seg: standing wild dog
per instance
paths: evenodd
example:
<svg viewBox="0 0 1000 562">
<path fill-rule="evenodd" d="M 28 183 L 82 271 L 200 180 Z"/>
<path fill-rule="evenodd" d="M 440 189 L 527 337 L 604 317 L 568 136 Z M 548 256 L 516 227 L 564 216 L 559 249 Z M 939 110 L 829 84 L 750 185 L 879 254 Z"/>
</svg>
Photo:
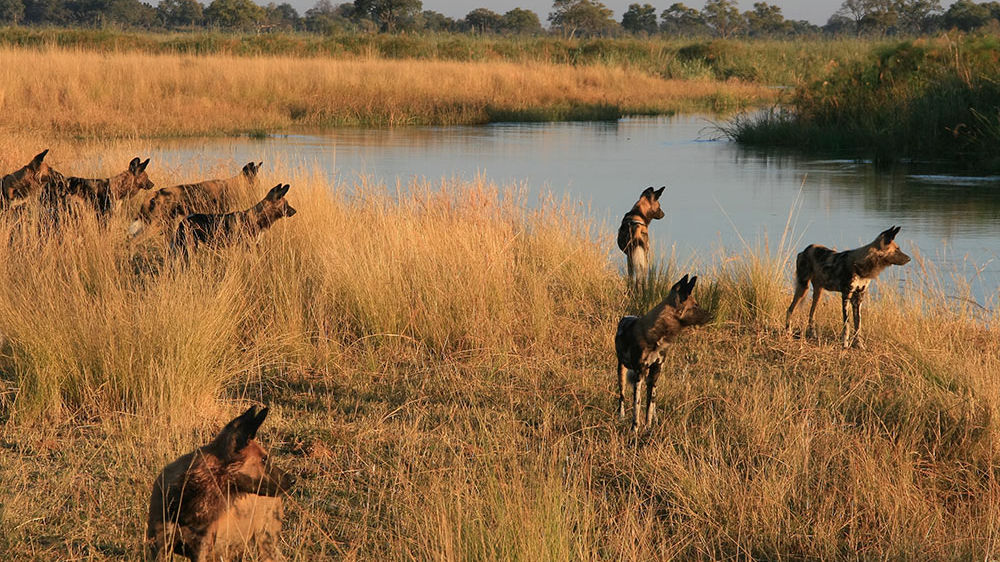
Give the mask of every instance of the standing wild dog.
<svg viewBox="0 0 1000 562">
<path fill-rule="evenodd" d="M 628 276 L 634 287 L 643 283 L 647 275 L 650 246 L 649 241 L 648 226 L 652 220 L 664 218 L 664 213 L 660 206 L 659 199 L 665 189 L 665 186 L 657 190 L 647 187 L 630 211 L 624 215 L 618 232 L 617 243 L 619 248 L 625 253 L 627 260 Z"/>
<path fill-rule="evenodd" d="M 0 208 L 5 207 L 17 202 L 26 200 L 30 196 L 51 189 L 65 189 L 66 177 L 51 168 L 48 164 L 44 163 L 44 159 L 49 150 L 47 149 L 36 155 L 27 165 L 0 178 Z"/>
<path fill-rule="evenodd" d="M 647 409 L 646 424 L 651 424 L 655 418 L 655 398 L 654 389 L 668 344 L 686 327 L 704 324 L 709 320 L 709 314 L 699 306 L 692 293 L 698 276 L 689 278 L 686 274 L 682 279 L 675 283 L 664 300 L 643 316 L 625 316 L 619 322 L 615 338 L 615 345 L 618 364 L 619 394 L 619 417 L 624 421 L 626 413 L 625 402 L 625 389 L 632 378 L 634 409 L 632 429 L 636 433 L 642 424 L 641 411 L 641 393 L 645 386 Z"/>
<path fill-rule="evenodd" d="M 257 176 L 263 162 L 256 163 L 250 162 L 244 166 L 240 173 L 230 178 L 203 181 L 198 183 L 179 185 L 160 189 L 147 201 L 141 206 L 137 217 L 128 230 L 134 237 L 147 226 L 155 222 L 171 227 L 176 219 L 195 213 L 223 213 L 230 209 L 235 195 L 244 189 L 255 187 L 257 183 Z"/>
<path fill-rule="evenodd" d="M 140 191 L 153 189 L 154 185 L 145 172 L 150 160 L 141 161 L 137 156 L 131 160 L 126 171 L 106 179 L 91 179 L 76 177 L 68 177 L 64 190 L 58 191 L 51 189 L 45 194 L 50 206 L 61 208 L 67 206 L 70 198 L 79 198 L 91 205 L 100 219 L 107 219 L 114 208 L 124 200 L 132 197 Z"/>
<path fill-rule="evenodd" d="M 182 456 L 166 466 L 155 480 L 150 499 L 146 537 L 147 560 L 170 559 L 171 552 L 198 562 L 209 560 L 238 558 L 248 551 L 255 552 L 254 560 L 276 560 L 281 558 L 277 543 L 283 515 L 281 494 L 286 493 L 294 483 L 294 477 L 274 467 L 269 461 L 268 454 L 254 438 L 269 409 L 254 406 L 228 423 L 211 443 Z"/>
<path fill-rule="evenodd" d="M 843 323 L 842 338 L 844 348 L 855 346 L 863 347 L 858 337 L 860 321 L 860 304 L 869 284 L 884 269 L 891 265 L 904 265 L 910 261 L 910 257 L 904 253 L 894 241 L 901 227 L 894 226 L 879 234 L 873 242 L 856 249 L 840 252 L 815 244 L 809 246 L 797 256 L 795 278 L 795 293 L 786 314 L 785 330 L 790 333 L 790 318 L 805 293 L 811 281 L 813 289 L 813 296 L 809 314 L 806 337 L 810 337 L 814 332 L 814 313 L 823 290 L 836 291 L 842 293 L 842 315 Z M 847 304 L 849 300 L 852 304 L 854 323 L 854 337 L 852 342 L 849 334 Z"/>
<path fill-rule="evenodd" d="M 263 200 L 247 210 L 222 214 L 192 214 L 181 220 L 177 227 L 171 242 L 172 251 L 183 250 L 186 254 L 192 247 L 207 243 L 227 243 L 243 237 L 248 239 L 257 235 L 281 218 L 293 216 L 297 211 L 289 205 L 285 198 L 290 186 L 278 184 L 269 191 Z"/>
</svg>

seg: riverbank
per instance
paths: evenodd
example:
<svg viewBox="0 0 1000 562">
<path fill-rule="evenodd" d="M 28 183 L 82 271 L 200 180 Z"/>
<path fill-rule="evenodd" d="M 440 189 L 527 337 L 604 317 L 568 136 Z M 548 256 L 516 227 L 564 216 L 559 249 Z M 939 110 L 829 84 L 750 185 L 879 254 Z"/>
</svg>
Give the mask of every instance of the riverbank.
<svg viewBox="0 0 1000 562">
<path fill-rule="evenodd" d="M 865 352 L 838 348 L 839 302 L 828 294 L 817 313 L 820 341 L 787 338 L 779 330 L 789 295 L 790 248 L 718 254 L 696 263 L 673 264 L 660 280 L 660 290 L 684 272 L 699 274 L 697 299 L 715 312 L 715 323 L 684 335 L 671 349 L 659 387 L 661 421 L 636 444 L 614 417 L 612 333 L 619 316 L 639 308 L 626 294 L 612 235 L 570 202 L 527 203 L 523 196 L 480 182 L 418 185 L 398 195 L 370 185 L 329 185 L 313 170 L 268 163 L 259 191 L 280 181 L 293 184 L 288 200 L 300 212 L 264 233 L 259 244 L 201 253 L 188 268 L 160 263 L 156 238 L 126 243 L 127 213 L 115 218 L 107 231 L 86 220 L 59 237 L 42 237 L 2 216 L 0 230 L 12 243 L 0 247 L 1 418 L 2 422 L 0 549 L 14 559 L 136 559 L 151 479 L 165 462 L 205 441 L 249 401 L 273 406 L 260 435 L 276 460 L 300 478 L 288 504 L 283 549 L 289 557 L 521 559 L 629 558 L 832 557 L 862 553 L 871 557 L 984 558 L 998 553 L 998 433 L 1000 318 L 935 290 L 933 264 L 917 260 L 905 286 L 888 271 L 878 282 L 878 298 L 865 303 Z"/>
</svg>

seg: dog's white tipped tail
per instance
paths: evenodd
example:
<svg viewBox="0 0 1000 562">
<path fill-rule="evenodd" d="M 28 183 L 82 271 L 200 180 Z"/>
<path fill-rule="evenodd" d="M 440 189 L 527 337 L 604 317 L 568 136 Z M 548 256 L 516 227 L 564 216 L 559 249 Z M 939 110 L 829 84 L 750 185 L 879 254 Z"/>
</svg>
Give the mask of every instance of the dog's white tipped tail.
<svg viewBox="0 0 1000 562">
<path fill-rule="evenodd" d="M 144 229 L 144 225 L 142 221 L 137 219 L 129 226 L 128 232 L 130 236 L 135 237 Z"/>
</svg>

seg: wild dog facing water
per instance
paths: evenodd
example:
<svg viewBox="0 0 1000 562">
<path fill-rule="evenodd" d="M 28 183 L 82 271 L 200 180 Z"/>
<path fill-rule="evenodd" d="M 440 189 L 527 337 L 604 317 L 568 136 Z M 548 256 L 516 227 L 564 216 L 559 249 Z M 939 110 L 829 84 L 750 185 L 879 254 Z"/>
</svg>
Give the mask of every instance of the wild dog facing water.
<svg viewBox="0 0 1000 562">
<path fill-rule="evenodd" d="M 619 396 L 619 416 L 624 422 L 626 413 L 625 403 L 626 399 L 625 392 L 627 385 L 633 384 L 634 413 L 632 427 L 633 432 L 637 432 L 642 423 L 641 408 L 643 387 L 645 391 L 647 407 L 646 424 L 651 424 L 655 418 L 655 387 L 667 347 L 685 327 L 705 324 L 709 319 L 709 313 L 699 306 L 692 293 L 698 277 L 685 276 L 674 284 L 666 298 L 642 317 L 626 316 L 621 319 L 616 330 L 615 343 L 618 366 Z"/>
<path fill-rule="evenodd" d="M 106 219 L 117 205 L 122 201 L 132 197 L 140 191 L 153 189 L 154 185 L 147 175 L 146 170 L 150 160 L 141 161 L 137 156 L 131 160 L 127 169 L 121 173 L 106 179 L 91 179 L 76 177 L 69 177 L 64 190 L 48 189 L 47 198 L 52 206 L 64 207 L 68 206 L 69 200 L 74 197 L 81 199 L 94 208 L 100 218 Z"/>
<path fill-rule="evenodd" d="M 797 256 L 795 278 L 795 293 L 786 313 L 785 330 L 790 333 L 790 319 L 797 305 L 803 297 L 810 282 L 813 288 L 812 303 L 810 307 L 806 337 L 810 337 L 814 332 L 814 313 L 823 290 L 840 292 L 842 296 L 842 318 L 843 322 L 842 337 L 844 349 L 853 345 L 863 347 L 858 337 L 860 321 L 860 304 L 869 284 L 883 270 L 891 265 L 904 265 L 912 259 L 903 252 L 894 241 L 901 227 L 894 226 L 879 234 L 873 242 L 856 249 L 840 252 L 815 244 L 809 246 Z M 854 336 L 852 341 L 849 334 L 847 305 L 849 300 L 852 304 L 854 324 Z"/>
<path fill-rule="evenodd" d="M 147 201 L 141 206 L 137 217 L 128 230 L 134 237 L 147 226 L 155 222 L 170 227 L 176 219 L 195 213 L 222 213 L 230 210 L 235 196 L 238 192 L 257 186 L 257 177 L 263 162 L 250 162 L 244 166 L 240 173 L 230 178 L 211 180 L 190 184 L 179 185 L 160 189 Z"/>
<path fill-rule="evenodd" d="M 640 285 L 647 275 L 650 246 L 649 241 L 648 226 L 652 220 L 664 218 L 664 213 L 660 206 L 659 199 L 665 189 L 665 185 L 658 190 L 648 187 L 643 191 L 638 200 L 629 212 L 625 214 L 618 231 L 617 246 L 626 254 L 628 274 L 632 286 Z"/>
<path fill-rule="evenodd" d="M 172 250 L 188 252 L 192 247 L 207 243 L 223 243 L 233 241 L 241 237 L 252 238 L 281 218 L 293 216 L 297 211 L 289 205 L 285 198 L 290 186 L 279 184 L 270 190 L 263 200 L 247 210 L 222 214 L 192 214 L 183 219 L 178 225 L 171 242 Z"/>
<path fill-rule="evenodd" d="M 34 157 L 28 164 L 17 170 L 0 178 L 0 208 L 22 201 L 35 194 L 39 194 L 48 189 L 64 189 L 66 180 L 64 176 L 50 167 L 43 160 L 50 150 L 46 149 Z"/>
<path fill-rule="evenodd" d="M 280 560 L 277 541 L 283 515 L 281 494 L 285 493 L 294 485 L 295 478 L 272 465 L 266 451 L 254 438 L 269 409 L 254 406 L 229 422 L 209 444 L 180 457 L 166 466 L 155 480 L 150 499 L 146 536 L 146 560 L 171 559 L 170 552 L 198 561 L 239 558 L 246 552 L 253 552 L 255 560 Z"/>
</svg>

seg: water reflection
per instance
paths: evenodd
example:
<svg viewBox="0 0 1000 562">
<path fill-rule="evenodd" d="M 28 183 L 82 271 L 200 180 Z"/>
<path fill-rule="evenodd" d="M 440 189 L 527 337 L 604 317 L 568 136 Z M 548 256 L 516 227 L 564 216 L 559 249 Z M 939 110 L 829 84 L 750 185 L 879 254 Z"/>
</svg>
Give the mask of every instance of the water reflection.
<svg viewBox="0 0 1000 562">
<path fill-rule="evenodd" d="M 666 219 L 653 224 L 652 234 L 661 250 L 675 246 L 680 257 L 714 250 L 720 243 L 731 248 L 768 237 L 773 241 L 781 236 L 791 209 L 795 208 L 793 237 L 795 249 L 813 241 L 845 249 L 871 240 L 878 232 L 894 224 L 904 226 L 899 239 L 948 266 L 985 265 L 976 297 L 995 296 L 1000 274 L 997 252 L 1000 242 L 1000 178 L 973 178 L 943 175 L 925 166 L 909 165 L 882 171 L 869 163 L 835 159 L 805 158 L 793 154 L 745 150 L 730 142 L 715 140 L 711 121 L 696 115 L 589 123 L 499 124 L 484 126 L 428 127 L 397 129 L 344 129 L 300 133 L 260 139 L 188 139 L 164 141 L 154 148 L 154 161 L 178 167 L 200 161 L 215 166 L 223 158 L 239 164 L 251 160 L 320 166 L 332 181 L 350 181 L 363 174 L 393 186 L 398 179 L 404 186 L 414 177 L 432 179 L 485 175 L 498 183 L 524 182 L 532 189 L 569 193 L 596 209 L 601 218 L 615 224 L 644 186 L 669 186 L 663 198 Z"/>
</svg>

